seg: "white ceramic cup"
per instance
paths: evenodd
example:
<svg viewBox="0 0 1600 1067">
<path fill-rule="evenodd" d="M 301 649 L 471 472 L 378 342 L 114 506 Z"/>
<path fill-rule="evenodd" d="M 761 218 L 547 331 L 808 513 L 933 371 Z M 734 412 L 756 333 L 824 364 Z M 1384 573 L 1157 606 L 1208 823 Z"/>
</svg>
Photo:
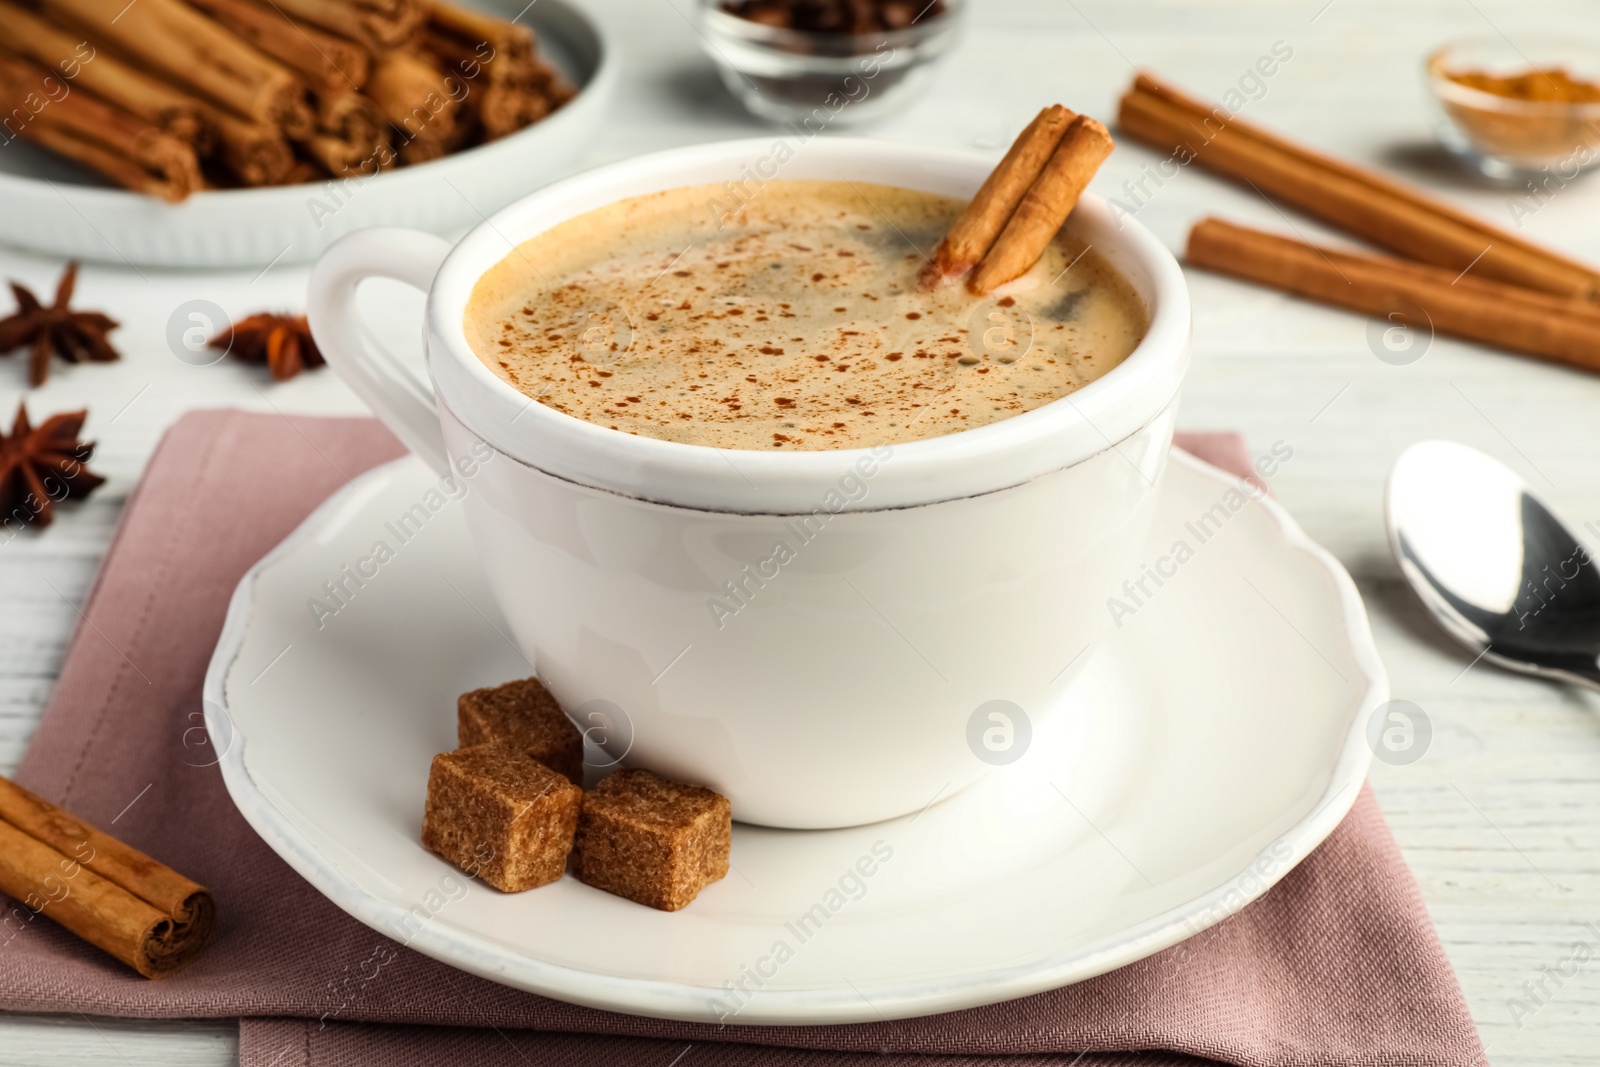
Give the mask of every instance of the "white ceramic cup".
<svg viewBox="0 0 1600 1067">
<path fill-rule="evenodd" d="M 1190 311 L 1185 281 L 1170 252 L 1133 219 L 1115 220 L 1102 200 L 1085 196 L 1067 226 L 1128 278 L 1152 315 L 1146 338 L 1121 365 L 1068 397 L 1001 422 L 947 436 L 873 449 L 769 453 L 661 441 L 603 428 L 534 402 L 487 369 L 464 339 L 463 314 L 475 282 L 519 243 L 564 220 L 624 198 L 677 187 L 738 182 L 752 196 L 770 179 L 813 178 L 873 182 L 968 198 L 994 161 L 965 151 L 853 139 L 781 137 L 693 146 L 623 161 L 551 185 L 505 208 L 454 245 L 417 231 L 371 230 L 344 237 L 316 263 L 308 295 L 311 329 L 330 364 L 413 451 L 438 471 L 467 481 L 466 512 L 484 567 L 516 640 L 571 717 L 616 758 L 727 794 L 740 821 L 787 828 L 845 827 L 917 811 L 1021 753 L 1047 719 L 1071 711 L 1065 691 L 1109 623 L 1107 598 L 1136 568 L 1172 434 L 1177 394 L 1189 359 Z M 424 340 L 431 385 L 364 345 L 353 301 L 358 283 L 375 275 L 405 281 L 428 293 Z"/>
</svg>

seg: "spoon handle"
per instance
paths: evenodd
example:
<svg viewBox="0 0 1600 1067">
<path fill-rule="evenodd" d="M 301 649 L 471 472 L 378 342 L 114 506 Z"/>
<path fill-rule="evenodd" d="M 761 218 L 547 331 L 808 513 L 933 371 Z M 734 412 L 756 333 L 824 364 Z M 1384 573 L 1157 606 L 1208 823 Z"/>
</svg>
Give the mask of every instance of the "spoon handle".
<svg viewBox="0 0 1600 1067">
<path fill-rule="evenodd" d="M 1600 692 L 1600 657 L 1590 657 L 1583 661 L 1573 662 L 1578 658 L 1573 656 L 1561 656 L 1561 662 L 1551 662 L 1552 658 L 1531 658 L 1525 650 L 1519 650 L 1517 656 L 1502 654 L 1490 646 L 1480 646 L 1478 657 L 1501 667 L 1521 673 L 1582 685 Z"/>
</svg>

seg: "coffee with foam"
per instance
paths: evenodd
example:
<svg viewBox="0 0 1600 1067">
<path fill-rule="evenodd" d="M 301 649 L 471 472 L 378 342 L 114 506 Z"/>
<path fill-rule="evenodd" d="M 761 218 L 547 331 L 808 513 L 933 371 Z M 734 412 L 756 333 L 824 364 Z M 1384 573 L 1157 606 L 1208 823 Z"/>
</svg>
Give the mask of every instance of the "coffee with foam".
<svg viewBox="0 0 1600 1067">
<path fill-rule="evenodd" d="M 917 271 L 963 205 L 956 199 L 901 188 L 845 181 L 773 180 L 731 216 L 722 187 L 683 188 L 631 198 L 568 220 L 520 245 L 476 283 L 466 311 L 464 329 L 475 354 L 495 373 L 538 402 L 595 424 L 638 435 L 729 449 L 826 450 L 906 442 L 967 430 L 1029 411 L 1066 396 L 1116 366 L 1135 348 L 1148 326 L 1148 313 L 1130 285 L 1094 252 L 1063 232 L 1028 274 L 985 299 L 952 285 L 925 292 L 917 286 Z"/>
</svg>

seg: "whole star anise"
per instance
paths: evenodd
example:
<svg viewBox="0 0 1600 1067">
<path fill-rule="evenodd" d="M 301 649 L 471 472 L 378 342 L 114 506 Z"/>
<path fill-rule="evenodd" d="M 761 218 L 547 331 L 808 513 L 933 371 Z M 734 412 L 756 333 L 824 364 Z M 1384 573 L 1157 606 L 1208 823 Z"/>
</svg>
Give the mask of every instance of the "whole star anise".
<svg viewBox="0 0 1600 1067">
<path fill-rule="evenodd" d="M 51 522 L 53 505 L 66 498 L 85 497 L 105 481 L 84 466 L 92 457 L 95 445 L 78 439 L 88 412 L 84 410 L 53 415 L 37 428 L 32 427 L 24 404 L 20 404 L 9 436 L 0 433 L 0 525 L 8 526 L 13 522 L 46 526 Z"/>
<path fill-rule="evenodd" d="M 208 343 L 210 347 L 227 349 L 236 357 L 247 362 L 267 363 L 273 378 L 280 381 L 295 377 L 301 370 L 321 366 L 325 362 L 312 337 L 306 317 L 269 313 L 259 313 L 243 319 L 222 331 Z"/>
<path fill-rule="evenodd" d="M 78 265 L 75 261 L 68 264 L 58 284 L 53 304 L 47 307 L 27 288 L 15 282 L 9 283 L 19 308 L 14 314 L 0 321 L 0 355 L 25 345 L 30 345 L 29 384 L 37 387 L 46 381 L 52 352 L 71 364 L 84 360 L 99 362 L 119 360 L 119 354 L 107 340 L 108 333 L 120 324 L 101 312 L 71 310 L 69 306 L 75 285 Z"/>
</svg>

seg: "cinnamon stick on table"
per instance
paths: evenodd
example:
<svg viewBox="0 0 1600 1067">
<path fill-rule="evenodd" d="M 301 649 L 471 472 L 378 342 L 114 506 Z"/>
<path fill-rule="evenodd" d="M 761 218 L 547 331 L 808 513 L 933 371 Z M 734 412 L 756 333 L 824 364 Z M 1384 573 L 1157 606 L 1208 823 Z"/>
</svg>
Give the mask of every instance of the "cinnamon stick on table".
<svg viewBox="0 0 1600 1067">
<path fill-rule="evenodd" d="M 1075 113 L 1058 104 L 1043 109 L 1018 137 L 941 241 L 922 273 L 921 282 L 925 288 L 964 274 L 980 261 L 1055 151 Z"/>
<path fill-rule="evenodd" d="M 1209 218 L 1197 223 L 1190 232 L 1186 257 L 1189 264 L 1336 306 L 1384 318 L 1411 328 L 1428 329 L 1600 373 L 1600 310 L 1566 298 L 1436 267 L 1380 256 L 1339 251 Z"/>
<path fill-rule="evenodd" d="M 152 979 L 166 977 L 192 961 L 207 942 L 215 922 L 215 905 L 208 891 L 145 854 L 88 825 L 10 781 L 0 777 L 0 890 L 34 913 L 43 914 Z"/>
<path fill-rule="evenodd" d="M 1405 257 L 1459 272 L 1471 267 L 1473 274 L 1563 296 L 1600 300 L 1600 271 L 1565 257 L 1385 177 L 1287 141 L 1218 108 L 1210 107 L 1143 73 L 1121 101 L 1117 124 L 1122 131 L 1161 150 L 1182 153 L 1180 158 L 1250 185 L 1262 194 Z"/>
</svg>

